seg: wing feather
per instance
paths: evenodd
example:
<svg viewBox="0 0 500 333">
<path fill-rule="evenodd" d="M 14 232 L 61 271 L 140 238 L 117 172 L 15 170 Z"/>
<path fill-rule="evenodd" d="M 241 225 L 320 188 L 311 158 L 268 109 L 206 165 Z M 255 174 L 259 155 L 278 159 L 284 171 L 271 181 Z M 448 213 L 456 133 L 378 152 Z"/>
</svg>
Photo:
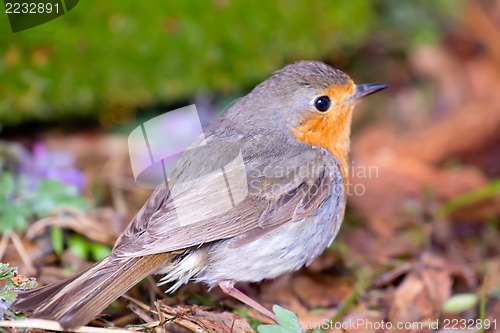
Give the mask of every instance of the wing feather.
<svg viewBox="0 0 500 333">
<path fill-rule="evenodd" d="M 335 177 L 338 173 L 338 165 L 335 159 L 324 150 L 304 145 L 291 145 L 286 141 L 287 148 L 274 151 L 274 156 L 266 158 L 261 156 L 269 156 L 269 151 L 265 151 L 267 140 L 242 140 L 238 145 L 244 161 L 244 177 L 246 177 L 246 196 L 240 201 L 218 214 L 213 207 L 221 207 L 219 198 L 227 198 L 227 185 L 235 181 L 242 172 L 211 172 L 210 164 L 220 166 L 220 160 L 227 161 L 226 151 L 217 148 L 194 151 L 183 157 L 173 177 L 173 182 L 169 178 L 170 190 L 156 190 L 124 234 L 118 240 L 113 252 L 117 256 L 140 256 L 183 249 L 223 239 L 238 237 L 236 244 L 244 244 L 288 222 L 301 219 L 312 214 L 330 194 Z M 204 177 L 194 178 L 192 174 L 200 175 L 197 167 L 201 160 L 204 170 Z M 195 178 L 199 181 L 193 187 L 185 184 Z"/>
</svg>

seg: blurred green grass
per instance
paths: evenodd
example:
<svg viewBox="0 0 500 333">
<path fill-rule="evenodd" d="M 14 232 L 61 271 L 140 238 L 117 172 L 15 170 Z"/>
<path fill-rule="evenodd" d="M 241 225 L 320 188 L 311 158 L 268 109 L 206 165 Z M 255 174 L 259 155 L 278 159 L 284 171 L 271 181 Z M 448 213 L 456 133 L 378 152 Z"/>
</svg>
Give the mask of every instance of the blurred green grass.
<svg viewBox="0 0 500 333">
<path fill-rule="evenodd" d="M 27 120 L 51 120 L 72 117 L 100 118 L 101 122 L 114 122 L 138 107 L 164 103 L 177 103 L 201 92 L 230 93 L 247 89 L 287 63 L 302 59 L 330 59 L 332 54 L 357 54 L 369 38 L 379 37 L 381 41 L 403 50 L 415 42 L 427 42 L 438 38 L 444 23 L 458 11 L 461 2 L 453 0 L 426 1 L 362 0 L 338 1 L 257 1 L 233 2 L 221 0 L 207 1 L 169 1 L 151 0 L 144 4 L 134 1 L 82 1 L 70 12 L 57 19 L 35 28 L 12 34 L 5 18 L 0 23 L 0 125 L 15 125 Z"/>
</svg>

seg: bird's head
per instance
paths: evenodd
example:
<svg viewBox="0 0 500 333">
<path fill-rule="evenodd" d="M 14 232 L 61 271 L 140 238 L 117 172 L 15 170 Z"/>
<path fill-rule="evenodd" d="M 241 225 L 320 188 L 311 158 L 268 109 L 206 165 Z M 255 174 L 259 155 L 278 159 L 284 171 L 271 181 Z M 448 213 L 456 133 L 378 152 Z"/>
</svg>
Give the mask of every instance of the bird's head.
<svg viewBox="0 0 500 333">
<path fill-rule="evenodd" d="M 242 99 L 234 109 L 231 116 L 239 122 L 244 122 L 245 126 L 258 133 L 264 131 L 286 132 L 290 134 L 297 140 L 308 144 L 326 149 L 338 160 L 342 167 L 345 177 L 347 172 L 347 161 L 350 144 L 349 140 L 352 114 L 352 110 L 357 102 L 364 97 L 388 87 L 383 83 L 357 84 L 345 73 L 321 62 L 313 61 L 301 61 L 287 66 L 276 72 L 268 79 L 260 84 L 249 94 Z"/>
<path fill-rule="evenodd" d="M 345 73 L 321 63 L 298 63 L 297 66 L 318 68 L 309 89 L 308 96 L 304 96 L 304 101 L 308 101 L 307 105 L 303 104 L 295 124 L 290 129 L 297 140 L 326 149 L 338 160 L 343 169 L 343 175 L 347 176 L 348 156 L 350 148 L 350 135 L 352 112 L 355 105 L 362 98 L 388 87 L 383 83 L 355 84 Z"/>
</svg>

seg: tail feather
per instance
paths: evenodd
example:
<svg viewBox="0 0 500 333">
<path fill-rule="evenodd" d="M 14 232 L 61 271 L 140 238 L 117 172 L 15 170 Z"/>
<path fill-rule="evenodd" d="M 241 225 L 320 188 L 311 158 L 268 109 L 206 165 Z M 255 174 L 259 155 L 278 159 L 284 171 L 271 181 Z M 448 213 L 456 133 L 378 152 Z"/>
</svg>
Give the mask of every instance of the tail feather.
<svg viewBox="0 0 500 333">
<path fill-rule="evenodd" d="M 57 320 L 66 329 L 74 328 L 84 325 L 100 313 L 111 303 L 147 276 L 154 273 L 170 259 L 171 254 L 163 253 L 140 257 L 124 258 L 113 258 L 109 257 L 104 259 L 88 269 L 61 282 L 30 291 L 20 293 L 13 307 L 17 310 L 26 311 L 33 311 L 32 317 Z"/>
</svg>

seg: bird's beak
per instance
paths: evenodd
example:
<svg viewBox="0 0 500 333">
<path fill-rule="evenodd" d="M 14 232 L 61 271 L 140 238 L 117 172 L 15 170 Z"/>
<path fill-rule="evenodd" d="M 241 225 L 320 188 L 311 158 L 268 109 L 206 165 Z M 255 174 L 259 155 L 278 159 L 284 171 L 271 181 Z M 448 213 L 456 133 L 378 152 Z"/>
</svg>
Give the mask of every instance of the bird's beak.
<svg viewBox="0 0 500 333">
<path fill-rule="evenodd" d="M 359 100 L 364 97 L 372 94 L 381 90 L 385 89 L 389 86 L 388 85 L 384 83 L 370 83 L 366 84 L 357 84 L 356 86 L 356 90 L 352 98 L 353 102 Z"/>
</svg>

